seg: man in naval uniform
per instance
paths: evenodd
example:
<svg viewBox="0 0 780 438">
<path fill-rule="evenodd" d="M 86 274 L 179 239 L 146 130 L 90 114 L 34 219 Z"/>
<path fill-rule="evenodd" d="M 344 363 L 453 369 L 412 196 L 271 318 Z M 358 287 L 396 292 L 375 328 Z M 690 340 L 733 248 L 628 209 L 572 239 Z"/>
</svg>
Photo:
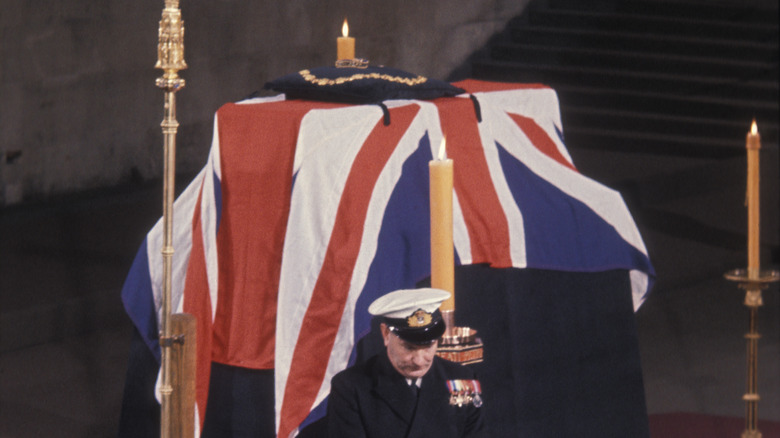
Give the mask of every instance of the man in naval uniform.
<svg viewBox="0 0 780 438">
<path fill-rule="evenodd" d="M 381 297 L 373 302 L 368 309 L 373 316 L 381 318 L 380 329 L 386 348 L 384 352 L 339 373 L 333 378 L 328 403 L 328 429 L 330 438 L 393 438 L 482 437 L 483 433 L 482 401 L 478 381 L 467 367 L 436 357 L 438 342 L 446 327 L 438 307 L 450 294 L 445 291 L 427 288 L 395 291 Z"/>
</svg>

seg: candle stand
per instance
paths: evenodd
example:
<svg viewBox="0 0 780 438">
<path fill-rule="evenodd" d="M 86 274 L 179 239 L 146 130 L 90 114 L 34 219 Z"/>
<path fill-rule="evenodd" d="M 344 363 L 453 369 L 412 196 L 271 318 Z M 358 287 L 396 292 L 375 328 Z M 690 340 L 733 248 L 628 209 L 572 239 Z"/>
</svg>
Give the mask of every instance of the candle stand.
<svg viewBox="0 0 780 438">
<path fill-rule="evenodd" d="M 480 338 L 476 336 L 477 330 L 467 327 L 456 327 L 454 323 L 454 310 L 446 310 L 442 312 L 442 316 L 447 328 L 444 335 L 442 337 L 436 354 L 440 357 L 447 360 L 465 365 L 482 362 L 483 358 L 483 345 Z"/>
<path fill-rule="evenodd" d="M 480 339 L 476 337 L 476 330 L 466 327 L 457 327 L 454 321 L 455 303 L 453 227 L 453 160 L 446 158 L 446 141 L 442 139 L 437 159 L 429 162 L 430 182 L 431 230 L 431 286 L 449 292 L 453 295 L 442 303 L 440 310 L 446 327 L 436 354 L 443 359 L 462 364 L 477 363 L 483 361 L 483 346 Z"/>
<path fill-rule="evenodd" d="M 746 291 L 744 304 L 749 310 L 749 330 L 745 337 L 747 341 L 747 371 L 746 392 L 743 397 L 746 404 L 746 427 L 740 438 L 761 438 L 762 434 L 758 429 L 758 402 L 760 398 L 758 392 L 757 378 L 758 360 L 758 341 L 760 337 L 757 328 L 757 312 L 759 307 L 763 305 L 762 290 L 766 289 L 770 284 L 780 280 L 780 272 L 775 270 L 761 271 L 754 275 L 749 275 L 746 269 L 737 269 L 726 273 L 724 278 L 738 283 L 738 287 Z"/>
</svg>

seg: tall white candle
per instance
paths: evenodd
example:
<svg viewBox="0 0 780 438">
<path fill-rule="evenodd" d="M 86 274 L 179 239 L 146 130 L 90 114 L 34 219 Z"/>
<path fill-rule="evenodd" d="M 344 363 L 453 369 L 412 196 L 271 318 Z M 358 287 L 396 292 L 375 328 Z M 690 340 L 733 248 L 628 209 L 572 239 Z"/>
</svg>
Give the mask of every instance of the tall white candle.
<svg viewBox="0 0 780 438">
<path fill-rule="evenodd" d="M 754 279 L 758 277 L 760 269 L 760 196 L 759 189 L 760 185 L 759 164 L 760 137 L 755 120 L 754 120 L 746 138 L 747 160 L 747 188 L 746 199 L 748 214 L 748 276 Z"/>
<path fill-rule="evenodd" d="M 441 311 L 454 310 L 454 255 L 453 232 L 453 160 L 446 158 L 446 141 L 442 139 L 438 157 L 429 162 L 431 225 L 431 286 L 448 291 L 452 294 L 440 307 Z"/>
</svg>

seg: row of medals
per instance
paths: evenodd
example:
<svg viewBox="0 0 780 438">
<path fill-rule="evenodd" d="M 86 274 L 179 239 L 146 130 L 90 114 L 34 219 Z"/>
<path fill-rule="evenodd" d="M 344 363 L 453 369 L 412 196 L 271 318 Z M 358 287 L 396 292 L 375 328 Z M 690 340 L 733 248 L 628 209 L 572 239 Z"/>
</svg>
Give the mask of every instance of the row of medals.
<svg viewBox="0 0 780 438">
<path fill-rule="evenodd" d="M 480 393 L 473 393 L 465 391 L 458 391 L 450 394 L 449 404 L 455 406 L 461 407 L 464 405 L 472 404 L 477 408 L 482 406 L 483 402 Z"/>
</svg>

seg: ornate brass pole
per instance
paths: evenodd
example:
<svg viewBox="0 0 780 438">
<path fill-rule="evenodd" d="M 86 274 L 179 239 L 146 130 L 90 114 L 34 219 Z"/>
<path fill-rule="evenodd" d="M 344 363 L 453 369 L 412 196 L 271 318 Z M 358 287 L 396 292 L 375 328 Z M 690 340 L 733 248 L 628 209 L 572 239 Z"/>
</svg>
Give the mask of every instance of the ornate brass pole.
<svg viewBox="0 0 780 438">
<path fill-rule="evenodd" d="M 758 341 L 761 337 L 757 329 L 757 309 L 763 305 L 762 290 L 767 288 L 769 284 L 780 280 L 780 272 L 775 270 L 761 271 L 753 275 L 748 274 L 747 269 L 737 269 L 726 273 L 725 277 L 729 280 L 737 282 L 739 287 L 745 290 L 745 297 L 744 304 L 749 310 L 749 330 L 745 335 L 747 345 L 746 358 L 746 393 L 742 396 L 745 403 L 745 429 L 740 438 L 761 438 L 762 435 L 758 428 L 758 403 L 760 399 L 758 391 Z"/>
<path fill-rule="evenodd" d="M 758 428 L 758 402 L 760 399 L 758 392 L 758 378 L 757 374 L 758 362 L 758 341 L 760 338 L 757 328 L 757 314 L 758 308 L 762 303 L 760 290 L 747 290 L 746 304 L 749 308 L 750 313 L 749 318 L 749 330 L 745 337 L 747 340 L 747 371 L 746 392 L 742 399 L 746 402 L 746 428 L 742 435 L 745 438 L 761 438 L 761 434 Z M 757 295 L 757 297 L 750 297 L 751 294 Z M 757 301 L 757 303 L 750 303 L 750 301 Z"/>
<path fill-rule="evenodd" d="M 172 437 L 172 423 L 175 419 L 173 413 L 172 394 L 174 390 L 171 380 L 172 365 L 171 361 L 172 347 L 176 339 L 171 326 L 171 303 L 172 261 L 174 250 L 172 245 L 173 227 L 173 210 L 175 175 L 175 161 L 176 135 L 179 124 L 176 119 L 176 108 L 175 93 L 185 86 L 185 81 L 178 76 L 178 71 L 186 68 L 183 43 L 184 29 L 178 0 L 166 0 L 159 25 L 158 44 L 158 60 L 155 67 L 163 70 L 163 75 L 156 80 L 156 86 L 165 91 L 164 118 L 161 124 L 164 142 L 163 223 L 164 228 L 162 253 L 163 259 L 163 285 L 162 316 L 160 326 L 160 339 L 162 358 L 162 373 L 160 389 L 161 395 L 161 438 Z"/>
</svg>

